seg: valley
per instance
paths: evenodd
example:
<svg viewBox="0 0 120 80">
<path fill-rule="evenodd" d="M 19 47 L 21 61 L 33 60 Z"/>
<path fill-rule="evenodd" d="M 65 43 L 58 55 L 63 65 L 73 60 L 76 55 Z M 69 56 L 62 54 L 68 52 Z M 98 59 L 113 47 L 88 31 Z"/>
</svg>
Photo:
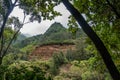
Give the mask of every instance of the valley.
<svg viewBox="0 0 120 80">
<path fill-rule="evenodd" d="M 13 43 L 9 50 L 9 53 L 4 57 L 3 61 L 3 65 L 9 65 L 8 69 L 11 75 L 11 70 L 13 70 L 13 73 L 17 74 L 16 71 L 20 71 L 20 76 L 24 76 L 21 74 L 28 75 L 27 70 L 30 74 L 29 73 L 29 77 L 32 77 L 34 73 L 40 73 L 39 75 L 35 74 L 34 77 L 35 79 L 35 76 L 38 77 L 41 75 L 47 80 L 49 78 L 51 78 L 53 80 L 88 80 L 86 79 L 94 80 L 92 79 L 100 80 L 104 80 L 105 78 L 109 78 L 107 79 L 112 80 L 110 75 L 109 74 L 106 70 L 106 67 L 104 67 L 104 64 L 100 58 L 100 56 L 97 56 L 97 52 L 95 48 L 88 37 L 87 37 L 83 31 L 79 28 L 75 34 L 72 33 L 62 25 L 60 23 L 56 22 L 52 24 L 44 34 L 40 34 L 35 36 L 29 37 L 28 38 L 26 37 L 22 34 L 19 35 L 16 41 L 16 42 Z M 117 66 L 119 66 L 119 61 L 116 57 L 115 61 Z M 43 71 L 41 72 L 41 74 L 39 70 Z M 116 55 L 113 56 L 117 56 L 117 53 Z M 24 69 L 24 71 L 21 70 Z"/>
</svg>

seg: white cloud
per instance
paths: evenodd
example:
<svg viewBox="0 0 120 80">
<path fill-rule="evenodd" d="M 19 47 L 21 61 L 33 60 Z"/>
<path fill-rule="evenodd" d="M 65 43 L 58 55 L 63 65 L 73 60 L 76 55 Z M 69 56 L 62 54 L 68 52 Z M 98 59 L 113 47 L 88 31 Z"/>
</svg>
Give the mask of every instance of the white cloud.
<svg viewBox="0 0 120 80">
<path fill-rule="evenodd" d="M 22 33 L 25 34 L 35 35 L 39 34 L 43 34 L 49 27 L 53 22 L 54 21 L 50 21 L 46 20 L 48 21 L 43 21 L 40 23 L 35 22 L 24 25 L 22 29 L 21 30 Z"/>
<path fill-rule="evenodd" d="M 55 20 L 49 21 L 50 20 L 43 21 L 40 23 L 35 22 L 24 25 L 22 29 L 21 28 L 21 33 L 26 34 L 35 35 L 44 33 L 50 26 L 51 24 L 55 22 L 59 22 L 65 26 L 66 28 L 67 26 L 68 17 L 70 14 L 66 9 L 63 4 L 61 4 L 53 9 L 58 10 L 56 11 L 61 12 L 62 16 L 59 16 L 54 19 Z M 19 17 L 20 20 L 24 19 L 23 18 L 23 11 L 18 8 L 16 8 L 12 11 L 14 12 L 10 15 L 13 15 Z"/>
</svg>

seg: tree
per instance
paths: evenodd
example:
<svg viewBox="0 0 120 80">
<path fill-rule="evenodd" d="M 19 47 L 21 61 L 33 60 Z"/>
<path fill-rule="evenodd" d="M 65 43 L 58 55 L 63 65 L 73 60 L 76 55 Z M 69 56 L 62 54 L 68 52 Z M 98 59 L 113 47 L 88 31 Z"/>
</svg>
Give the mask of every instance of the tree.
<svg viewBox="0 0 120 80">
<path fill-rule="evenodd" d="M 1 0 L 0 3 L 0 23 L 1 21 L 0 26 L 1 26 L 0 31 L 0 37 L 1 45 L 1 49 L 3 49 L 4 45 L 3 43 L 4 41 L 4 31 L 7 24 L 11 26 L 13 26 L 16 31 L 16 33 L 14 33 L 12 38 L 8 44 L 7 48 L 3 51 L 3 50 L 1 50 L 0 55 L 0 64 L 2 64 L 2 58 L 6 55 L 7 51 L 9 48 L 12 42 L 16 36 L 19 32 L 21 28 L 22 28 L 24 24 L 26 24 L 30 22 L 37 21 L 40 23 L 42 19 L 44 20 L 48 19 L 50 20 L 55 19 L 53 18 L 59 15 L 62 15 L 56 11 L 55 12 L 53 8 L 57 5 L 60 4 L 56 2 L 51 0 Z M 24 14 L 24 16 L 23 21 L 19 21 L 19 19 L 15 17 L 10 18 L 10 15 L 12 11 L 13 11 L 15 7 L 18 7 L 22 9 Z M 30 15 L 29 21 L 26 21 L 26 16 L 29 15 Z"/>
<path fill-rule="evenodd" d="M 119 0 L 113 1 L 115 0 L 108 1 L 110 0 L 103 0 L 99 1 L 93 0 L 92 1 L 86 0 L 81 0 L 81 2 L 76 0 L 74 0 L 73 3 L 76 8 L 82 13 L 86 16 L 86 19 L 88 23 L 91 23 L 89 24 L 93 27 L 92 28 L 102 40 L 104 43 L 107 49 L 108 49 L 112 56 L 118 55 L 120 48 L 119 46 L 120 42 L 119 43 L 120 39 L 119 33 L 120 29 L 120 19 L 119 15 L 120 15 L 119 13 L 120 9 L 118 8 L 120 4 L 119 5 L 120 1 Z"/>
<path fill-rule="evenodd" d="M 97 35 L 92 29 L 90 26 L 85 20 L 79 11 L 75 8 L 74 8 L 72 4 L 69 4 L 71 3 L 67 0 L 62 0 L 62 1 L 66 7 L 71 13 L 77 21 L 84 31 L 93 42 L 95 45 L 97 49 L 100 53 L 101 57 L 102 57 L 104 62 L 110 73 L 113 79 L 116 80 L 120 79 L 120 74 L 115 65 L 111 58 L 111 57 L 105 46 L 101 40 Z"/>
<path fill-rule="evenodd" d="M 24 17 L 22 22 L 19 22 L 20 21 L 16 18 L 13 18 L 16 20 L 13 20 L 14 27 L 18 29 L 17 30 L 15 34 L 14 33 L 13 37 L 9 43 L 8 46 L 5 51 L 1 52 L 0 53 L 0 64 L 2 63 L 2 59 L 5 55 L 9 47 L 16 35 L 20 30 L 21 27 L 25 24 L 26 24 L 25 19 L 27 15 L 30 15 L 30 21 L 26 23 L 32 22 L 36 20 L 39 22 L 41 22 L 41 19 L 45 20 L 46 19 L 50 19 L 50 20 L 54 18 L 56 16 L 60 15 L 59 13 L 53 10 L 54 6 L 57 6 L 55 5 L 59 4 L 59 0 L 58 2 L 54 0 L 1 0 L 0 3 L 0 14 L 1 28 L 0 33 L 1 47 L 3 46 L 4 36 L 3 37 L 5 27 L 7 22 L 9 18 L 10 13 L 11 13 L 16 6 L 19 6 L 19 8 L 23 9 L 24 13 Z M 73 7 L 69 2 L 68 0 L 62 0 L 65 5 L 69 11 L 70 11 L 81 26 L 85 32 L 91 39 L 94 43 L 96 47 L 100 53 L 104 61 L 114 80 L 116 80 L 120 79 L 120 75 L 119 72 L 115 66 L 111 58 L 111 57 L 103 43 L 100 39 L 91 28 L 84 19 L 78 10 Z M 116 2 L 113 4 L 107 0 L 106 0 L 108 4 L 112 9 L 115 14 L 118 16 L 112 18 L 116 18 L 114 19 L 119 18 L 119 11 L 114 8 L 116 7 L 112 6 L 117 2 L 113 1 Z M 94 2 L 100 2 L 95 0 Z M 83 1 L 86 2 L 86 0 Z M 75 0 L 77 1 L 79 0 Z M 88 0 L 90 1 L 92 0 Z M 118 4 L 117 6 L 119 6 Z M 89 7 L 88 9 L 90 9 Z M 97 7 L 96 9 L 98 9 Z M 101 18 L 100 20 L 102 20 Z M 16 22 L 17 20 L 18 22 Z M 117 25 L 118 27 L 118 24 Z"/>
<path fill-rule="evenodd" d="M 25 61 L 21 61 L 23 60 L 19 61 L 15 62 L 17 63 L 13 63 L 7 66 L 4 65 L 0 66 L 0 73 L 3 73 L 1 74 L 0 75 L 0 79 L 2 80 L 6 79 L 7 80 L 52 80 L 52 76 L 48 73 L 49 65 L 47 63 L 38 61 L 33 62 Z"/>
</svg>

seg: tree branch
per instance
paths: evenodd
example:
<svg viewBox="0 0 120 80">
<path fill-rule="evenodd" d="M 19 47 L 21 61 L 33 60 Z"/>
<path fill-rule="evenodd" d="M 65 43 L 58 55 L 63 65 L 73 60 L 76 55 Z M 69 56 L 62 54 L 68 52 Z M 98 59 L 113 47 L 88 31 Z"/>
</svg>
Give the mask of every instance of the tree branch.
<svg viewBox="0 0 120 80">
<path fill-rule="evenodd" d="M 74 7 L 68 0 L 62 0 L 62 1 L 65 6 L 75 18 L 76 19 L 78 23 L 81 27 L 83 30 L 93 42 L 94 43 L 102 58 L 105 64 L 111 75 L 113 79 L 114 80 L 119 80 L 120 78 L 120 74 L 115 65 L 113 61 L 112 60 L 112 59 L 108 51 L 105 46 L 101 40 L 97 35 L 92 29 L 90 26 L 85 20 L 79 11 L 75 8 Z"/>
<path fill-rule="evenodd" d="M 15 34 L 14 34 L 7 47 L 3 53 L 2 58 L 5 56 L 12 42 L 13 41 L 20 30 L 19 28 L 18 32 L 17 30 Z"/>
<path fill-rule="evenodd" d="M 21 4 L 16 4 L 15 7 L 20 5 Z"/>
<path fill-rule="evenodd" d="M 10 4 L 10 6 L 13 4 L 11 0 L 8 0 Z"/>
<path fill-rule="evenodd" d="M 11 6 L 7 12 L 6 16 L 4 17 L 2 26 L 1 27 L 0 36 L 0 40 L 2 36 L 3 35 L 5 26 L 7 21 L 10 14 L 14 8 L 18 0 L 15 0 L 15 1 Z"/>
<path fill-rule="evenodd" d="M 115 14 L 116 14 L 119 19 L 120 19 L 120 15 L 116 9 L 110 2 L 109 0 L 106 0 L 108 4 L 112 9 Z"/>
<path fill-rule="evenodd" d="M 15 6 L 18 0 L 15 0 L 13 4 L 13 6 Z"/>
<path fill-rule="evenodd" d="M 4 45 L 4 36 L 2 36 L 1 39 L 1 45 L 0 52 L 0 56 L 2 56 L 2 53 Z"/>
<path fill-rule="evenodd" d="M 26 18 L 26 14 L 24 12 L 24 16 L 22 24 L 20 28 L 19 27 L 19 31 L 18 29 L 15 34 L 14 34 L 7 47 L 3 53 L 2 57 L 4 57 L 6 54 L 9 48 L 12 43 L 12 42 L 15 38 L 19 32 L 20 30 L 23 26 Z"/>
</svg>

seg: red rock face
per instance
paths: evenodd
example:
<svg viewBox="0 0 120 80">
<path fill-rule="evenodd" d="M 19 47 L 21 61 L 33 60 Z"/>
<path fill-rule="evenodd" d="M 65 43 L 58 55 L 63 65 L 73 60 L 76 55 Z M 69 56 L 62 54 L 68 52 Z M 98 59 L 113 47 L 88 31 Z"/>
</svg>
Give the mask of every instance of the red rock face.
<svg viewBox="0 0 120 80">
<path fill-rule="evenodd" d="M 29 59 L 48 59 L 55 53 L 62 52 L 66 53 L 68 49 L 69 51 L 70 49 L 73 50 L 75 49 L 75 45 L 46 45 L 44 46 L 36 47 L 36 48 L 32 53 L 31 55 L 30 53 Z"/>
</svg>

